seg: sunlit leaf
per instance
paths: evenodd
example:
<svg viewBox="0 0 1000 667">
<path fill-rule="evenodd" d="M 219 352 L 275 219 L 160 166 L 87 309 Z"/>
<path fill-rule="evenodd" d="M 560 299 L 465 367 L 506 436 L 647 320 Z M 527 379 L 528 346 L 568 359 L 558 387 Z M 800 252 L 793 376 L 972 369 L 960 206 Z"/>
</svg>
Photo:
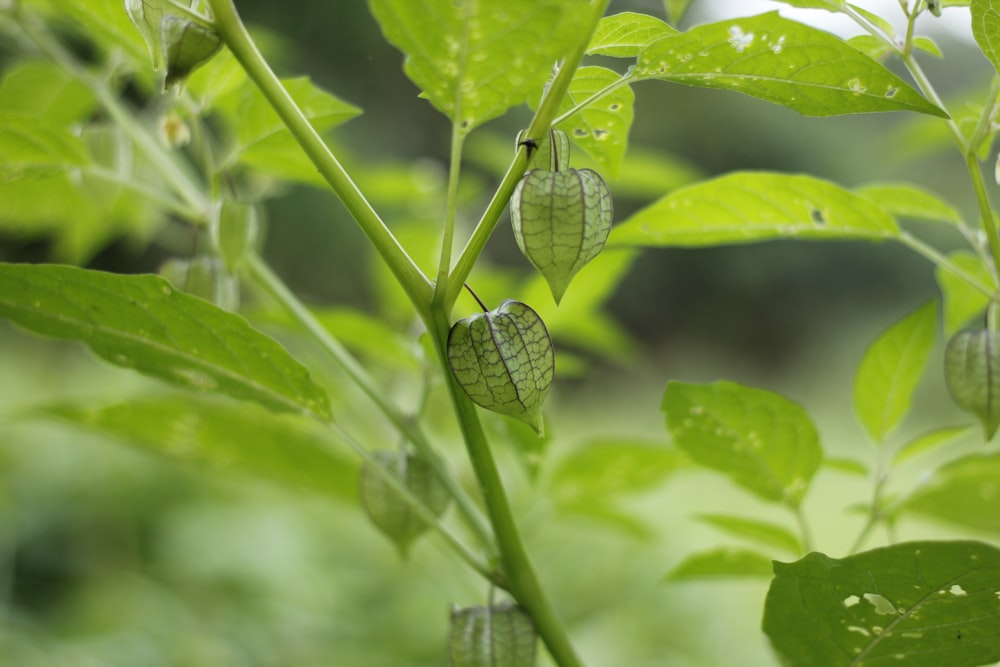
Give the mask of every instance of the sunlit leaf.
<svg viewBox="0 0 1000 667">
<path fill-rule="evenodd" d="M 935 195 L 920 187 L 903 183 L 872 183 L 855 190 L 856 193 L 863 196 L 879 206 L 888 213 L 897 217 L 911 218 L 936 222 L 940 221 L 957 225 L 962 224 L 962 216 L 956 209 Z"/>
<path fill-rule="evenodd" d="M 910 409 L 913 394 L 927 364 L 934 341 L 937 316 L 937 301 L 931 301 L 887 329 L 867 349 L 860 363 L 855 377 L 853 393 L 855 411 L 870 438 L 877 443 L 882 443 L 889 432 L 894 428 Z"/>
<path fill-rule="evenodd" d="M 721 577 L 769 577 L 772 573 L 772 559 L 755 551 L 729 547 L 724 547 L 694 554 L 686 558 L 664 576 L 664 580 L 672 582 L 696 580 Z"/>
<path fill-rule="evenodd" d="M 847 44 L 871 58 L 875 60 L 882 60 L 893 51 L 891 46 L 882 39 L 869 34 L 863 34 L 854 36 L 846 40 Z"/>
<path fill-rule="evenodd" d="M 622 58 L 636 58 L 642 49 L 661 38 L 677 34 L 677 30 L 668 24 L 650 15 L 631 12 L 623 12 L 602 18 L 587 49 L 587 53 Z"/>
<path fill-rule="evenodd" d="M 502 2 L 482 0 L 370 0 L 369 4 L 387 39 L 406 54 L 405 71 L 434 106 L 466 131 L 502 114 L 511 107 L 538 98 L 556 63 L 580 37 L 582 27 L 590 14 L 589 3 L 584 0 L 506 0 Z"/>
<path fill-rule="evenodd" d="M 1000 453 L 969 455 L 949 463 L 936 470 L 911 496 L 902 507 L 904 511 L 917 513 L 945 522 L 978 530 L 1000 533 L 1000 466 Z"/>
<path fill-rule="evenodd" d="M 971 431 L 972 427 L 968 425 L 938 428 L 915 438 L 909 441 L 898 450 L 893 458 L 893 463 L 898 464 L 920 454 L 950 442 L 961 436 L 965 435 Z"/>
<path fill-rule="evenodd" d="M 976 0 L 971 3 L 972 29 L 973 35 L 982 52 L 998 71 L 1000 71 L 1000 0 Z"/>
<path fill-rule="evenodd" d="M 591 102 L 581 110 L 557 125 L 571 137 L 574 143 L 584 149 L 600 166 L 601 172 L 613 177 L 617 175 L 627 148 L 628 135 L 633 119 L 634 94 L 630 86 L 623 85 Z M 601 67 L 587 66 L 577 70 L 559 112 L 560 114 L 588 100 L 595 94 L 622 80 L 620 75 L 612 70 Z"/>
<path fill-rule="evenodd" d="M 1000 551 L 983 543 L 969 542 L 919 542 L 898 544 L 838 559 L 815 552 L 794 563 L 774 563 L 775 575 L 765 605 L 763 628 L 783 664 L 828 667 L 895 664 L 917 667 L 975 667 L 1000 660 L 1000 603 L 996 591 L 1000 589 Z"/>
<path fill-rule="evenodd" d="M 829 33 L 783 18 L 777 12 L 704 25 L 677 36 L 664 38 L 643 50 L 634 73 L 637 79 L 655 79 L 705 87 L 733 90 L 793 109 L 805 115 L 821 116 L 899 110 L 908 110 L 942 116 L 947 114 L 921 96 L 909 85 L 883 66 Z"/>
<path fill-rule="evenodd" d="M 721 514 L 703 514 L 695 517 L 700 521 L 708 524 L 730 535 L 750 540 L 762 545 L 777 548 L 796 554 L 801 552 L 801 544 L 798 538 L 787 528 L 769 521 L 744 517 Z"/>
<path fill-rule="evenodd" d="M 661 407 L 666 416 L 667 427 L 676 445 L 698 463 L 727 475 L 742 487 L 767 500 L 780 501 L 795 507 L 801 502 L 822 459 L 818 433 L 809 416 L 801 406 L 775 393 L 726 381 L 702 385 L 687 384 L 673 381 L 667 385 Z"/>
<path fill-rule="evenodd" d="M 326 393 L 309 378 L 308 371 L 292 358 L 276 341 L 250 327 L 244 319 L 172 288 L 166 280 L 152 275 L 119 275 L 64 266 L 0 264 L 0 315 L 38 334 L 84 342 L 107 361 L 192 389 L 216 391 L 238 398 L 254 400 L 272 409 L 312 413 L 328 419 L 330 412 Z"/>
<path fill-rule="evenodd" d="M 250 404 L 169 395 L 143 399 L 99 408 L 64 405 L 44 407 L 36 412 L 41 415 L 56 418 L 82 428 L 104 434 L 129 446 L 213 469 L 237 471 L 295 490 L 303 490 L 342 500 L 353 500 L 356 496 L 357 462 L 338 453 L 338 444 L 327 431 L 313 421 L 293 415 L 275 413 Z"/>
<path fill-rule="evenodd" d="M 692 247 L 755 242 L 781 238 L 796 239 L 857 239 L 880 240 L 896 237 L 900 231 L 890 215 L 864 198 L 829 182 L 806 175 L 759 172 L 737 172 L 678 189 L 638 212 L 612 230 L 609 245 L 684 246 Z"/>
<path fill-rule="evenodd" d="M 935 275 L 943 296 L 944 312 L 944 331 L 946 336 L 950 336 L 967 324 L 972 318 L 984 312 L 991 298 L 985 293 L 971 285 L 964 279 L 945 267 L 938 265 L 935 270 Z M 994 280 L 991 272 L 981 257 L 971 251 L 957 251 L 948 255 L 948 260 L 957 267 L 978 280 L 984 285 L 991 286 Z"/>
</svg>

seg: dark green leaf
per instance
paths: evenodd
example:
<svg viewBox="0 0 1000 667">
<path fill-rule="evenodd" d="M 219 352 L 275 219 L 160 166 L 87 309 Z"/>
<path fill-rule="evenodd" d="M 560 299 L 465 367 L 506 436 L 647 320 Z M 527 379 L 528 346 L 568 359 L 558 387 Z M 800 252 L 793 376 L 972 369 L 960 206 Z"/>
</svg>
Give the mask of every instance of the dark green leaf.
<svg viewBox="0 0 1000 667">
<path fill-rule="evenodd" d="M 694 554 L 688 557 L 664 576 L 664 581 L 685 581 L 721 577 L 769 577 L 772 573 L 772 559 L 757 552 L 736 548 L 726 547 Z"/>
<path fill-rule="evenodd" d="M 856 239 L 879 240 L 897 237 L 899 230 L 892 217 L 866 199 L 826 181 L 804 175 L 761 172 L 736 172 L 718 178 L 678 189 L 637 213 L 613 230 L 608 245 L 685 246 L 693 247 L 755 242 L 781 238 L 793 239 Z"/>
<path fill-rule="evenodd" d="M 634 94 L 630 86 L 623 85 L 594 100 L 582 109 L 557 125 L 594 159 L 603 171 L 613 177 L 617 175 L 627 148 L 628 135 L 633 119 Z M 605 68 L 591 66 L 577 69 L 560 109 L 560 114 L 591 98 L 595 94 L 622 80 L 616 72 Z"/>
<path fill-rule="evenodd" d="M 327 419 L 331 416 L 326 393 L 309 378 L 308 370 L 295 361 L 276 341 L 250 327 L 244 319 L 220 309 L 207 302 L 175 290 L 164 278 L 147 275 L 119 275 L 56 265 L 22 265 L 0 264 L 0 315 L 39 334 L 84 342 L 103 358 L 111 362 L 188 388 L 217 391 L 239 398 L 255 400 L 272 409 L 312 413 Z"/>
<path fill-rule="evenodd" d="M 971 285 L 965 280 L 945 267 L 939 265 L 935 270 L 935 275 L 943 296 L 944 310 L 944 331 L 946 336 L 950 336 L 966 325 L 974 317 L 983 313 L 990 300 L 989 296 Z M 992 285 L 994 281 L 993 275 L 981 256 L 969 251 L 957 251 L 948 255 L 948 260 L 960 269 L 977 279 L 984 285 Z"/>
<path fill-rule="evenodd" d="M 795 506 L 801 502 L 822 459 L 818 433 L 809 416 L 801 406 L 775 393 L 724 381 L 703 385 L 686 384 L 673 381 L 667 385 L 661 406 L 675 444 L 700 464 L 723 473 L 738 484 L 762 498 Z"/>
<path fill-rule="evenodd" d="M 909 667 L 975 667 L 1000 660 L 1000 550 L 978 542 L 917 542 L 898 544 L 837 560 L 816 552 L 794 563 L 774 563 L 775 576 L 766 600 L 763 628 L 783 664 L 828 667 L 879 665 L 905 665 Z"/>
<path fill-rule="evenodd" d="M 951 462 L 936 470 L 912 495 L 903 505 L 903 510 L 917 513 L 939 520 L 969 528 L 1000 534 L 1000 483 L 1000 453 L 970 455 Z"/>
<path fill-rule="evenodd" d="M 336 453 L 337 444 L 327 431 L 313 421 L 295 415 L 277 414 L 249 404 L 170 395 L 133 401 L 102 408 L 87 408 L 76 406 L 54 406 L 42 408 L 37 413 L 65 421 L 79 427 L 107 435 L 129 446 L 215 469 L 236 471 L 293 489 L 304 490 L 352 502 L 356 496 L 357 463 Z"/>
<path fill-rule="evenodd" d="M 894 428 L 910 409 L 913 394 L 926 367 L 934 341 L 937 318 L 937 301 L 932 301 L 897 322 L 879 336 L 867 349 L 860 363 L 855 377 L 853 393 L 855 411 L 870 438 L 877 443 L 882 443 L 889 432 Z"/>
<path fill-rule="evenodd" d="M 793 533 L 783 526 L 767 521 L 743 517 L 719 514 L 703 514 L 695 517 L 700 521 L 708 524 L 730 535 L 751 540 L 765 546 L 778 548 L 798 555 L 802 549 L 800 541 Z"/>
<path fill-rule="evenodd" d="M 668 24 L 650 15 L 631 12 L 623 12 L 602 18 L 587 49 L 587 53 L 622 58 L 636 58 L 642 49 L 661 38 L 678 34 L 677 30 Z"/>
<path fill-rule="evenodd" d="M 791 108 L 805 115 L 819 116 L 900 110 L 910 110 L 945 117 L 945 112 L 929 102 L 895 74 L 831 34 L 779 16 L 777 12 L 704 25 L 677 36 L 664 38 L 645 49 L 639 58 L 635 73 L 636 79 L 656 79 L 712 88 L 733 90 Z"/>
</svg>

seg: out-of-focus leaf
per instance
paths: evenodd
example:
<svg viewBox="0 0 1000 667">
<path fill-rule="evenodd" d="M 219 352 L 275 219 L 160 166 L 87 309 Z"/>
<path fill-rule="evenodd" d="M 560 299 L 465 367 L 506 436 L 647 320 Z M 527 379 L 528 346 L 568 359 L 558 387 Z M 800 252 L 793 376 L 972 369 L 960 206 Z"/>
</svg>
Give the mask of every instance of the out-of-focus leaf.
<svg viewBox="0 0 1000 667">
<path fill-rule="evenodd" d="M 668 24 L 650 15 L 631 12 L 623 12 L 602 18 L 587 49 L 587 53 L 622 58 L 635 58 L 645 47 L 661 38 L 678 34 L 677 30 Z"/>
<path fill-rule="evenodd" d="M 86 152 L 79 138 L 71 134 L 66 128 L 27 114 L 13 113 L 0 113 L 0 182 L 11 181 L 42 171 L 58 170 L 86 164 L 88 160 Z"/>
<path fill-rule="evenodd" d="M 837 560 L 816 552 L 794 563 L 774 563 L 775 576 L 766 599 L 763 628 L 783 664 L 827 667 L 896 664 L 918 667 L 975 667 L 1000 660 L 1000 618 L 997 592 L 1000 581 L 1000 550 L 978 542 L 941 542 L 902 543 Z"/>
<path fill-rule="evenodd" d="M 826 468 L 847 474 L 860 477 L 867 477 L 869 474 L 869 469 L 865 464 L 853 459 L 837 457 L 828 457 L 823 460 L 822 465 Z"/>
<path fill-rule="evenodd" d="M 599 98 L 556 126 L 571 137 L 574 143 L 584 149 L 599 165 L 602 172 L 613 177 L 617 175 L 627 148 L 628 135 L 633 119 L 634 94 L 630 86 L 623 85 Z M 560 114 L 591 98 L 595 94 L 620 81 L 622 77 L 611 69 L 590 66 L 578 68 L 560 108 Z"/>
<path fill-rule="evenodd" d="M 331 415 L 326 392 L 311 380 L 308 372 L 274 340 L 250 327 L 243 318 L 227 312 L 203 300 L 175 290 L 164 278 L 148 275 L 118 275 L 66 266 L 0 264 L 0 315 L 38 334 L 84 342 L 105 360 L 191 389 L 221 392 L 234 397 L 253 400 L 273 409 L 309 413 L 328 419 Z"/>
<path fill-rule="evenodd" d="M 652 443 L 617 439 L 609 439 L 590 442 L 568 453 L 559 463 L 552 474 L 551 483 L 552 492 L 559 503 L 564 505 L 579 506 L 591 505 L 604 506 L 618 496 L 648 491 L 658 486 L 673 472 L 685 464 L 686 458 L 676 450 Z"/>
<path fill-rule="evenodd" d="M 880 335 L 867 349 L 860 363 L 855 377 L 853 393 L 855 411 L 869 436 L 877 443 L 882 443 L 889 432 L 894 428 L 910 409 L 913 394 L 926 367 L 934 341 L 937 316 L 937 301 L 931 301 L 896 323 Z"/>
<path fill-rule="evenodd" d="M 957 225 L 962 224 L 962 216 L 956 209 L 935 195 L 920 187 L 903 183 L 872 183 L 855 190 L 856 193 L 868 199 L 893 216 L 918 219 L 936 222 L 940 221 Z"/>
<path fill-rule="evenodd" d="M 803 114 L 820 116 L 900 110 L 907 110 L 945 117 L 945 112 L 929 102 L 908 84 L 883 66 L 829 33 L 783 18 L 776 11 L 766 14 L 703 25 L 676 36 L 664 38 L 648 47 L 640 55 L 634 74 L 637 80 L 655 79 L 704 87 L 733 90 L 793 109 Z"/>
<path fill-rule="evenodd" d="M 943 296 L 944 314 L 944 334 L 949 337 L 964 326 L 974 317 L 982 313 L 986 308 L 990 300 L 989 296 L 971 285 L 965 280 L 946 268 L 939 265 L 935 270 L 935 275 Z M 992 285 L 994 279 L 988 267 L 980 256 L 970 251 L 957 251 L 948 255 L 948 260 L 957 267 L 980 281 L 983 285 Z"/>
<path fill-rule="evenodd" d="M 700 464 L 725 474 L 738 484 L 763 499 L 783 502 L 795 508 L 801 502 L 822 459 L 818 433 L 809 416 L 801 406 L 775 393 L 726 381 L 697 385 L 672 381 L 667 386 L 661 407 L 666 416 L 667 427 L 676 445 Z"/>
<path fill-rule="evenodd" d="M 772 560 L 766 556 L 754 551 L 729 547 L 724 547 L 694 554 L 688 557 L 665 575 L 663 580 L 671 582 L 696 580 L 721 577 L 769 577 L 772 573 Z"/>
<path fill-rule="evenodd" d="M 537 99 L 555 64 L 578 39 L 591 11 L 587 0 L 507 0 L 503 2 L 485 2 L 480 0 L 370 0 L 369 4 L 387 39 L 406 54 L 405 71 L 432 104 L 466 132 L 518 104 Z"/>
<path fill-rule="evenodd" d="M 798 555 L 802 549 L 799 539 L 788 529 L 772 522 L 731 515 L 717 514 L 703 514 L 695 517 L 700 521 L 708 524 L 730 535 L 750 540 L 765 546 L 778 548 Z"/>
<path fill-rule="evenodd" d="M 58 127 L 83 120 L 93 110 L 95 103 L 94 96 L 85 85 L 54 63 L 46 61 L 27 60 L 9 68 L 0 82 L 0 114 L 29 114 L 36 119 L 43 119 Z"/>
<path fill-rule="evenodd" d="M 903 511 L 913 512 L 946 522 L 978 530 L 1000 533 L 1000 513 L 997 509 L 1000 502 L 1000 453 L 970 455 L 951 462 L 936 470 L 906 501 L 902 507 Z"/>
<path fill-rule="evenodd" d="M 243 473 L 296 490 L 304 490 L 351 502 L 356 496 L 357 463 L 337 453 L 338 444 L 327 431 L 313 421 L 292 415 L 275 413 L 250 404 L 167 395 L 163 397 L 149 398 L 98 408 L 62 405 L 41 408 L 37 412 L 116 439 L 129 446 L 215 469 L 231 470 Z"/>
<path fill-rule="evenodd" d="M 856 239 L 879 240 L 897 237 L 899 229 L 891 216 L 866 199 L 829 182 L 803 175 L 760 172 L 736 172 L 721 177 L 678 189 L 638 212 L 613 230 L 608 246 L 680 246 L 693 247 L 755 242 L 781 238 L 794 239 Z"/>
<path fill-rule="evenodd" d="M 962 425 L 935 429 L 909 441 L 897 451 L 893 458 L 893 463 L 898 464 L 922 453 L 952 441 L 957 438 L 966 434 L 973 428 L 968 425 Z"/>
</svg>

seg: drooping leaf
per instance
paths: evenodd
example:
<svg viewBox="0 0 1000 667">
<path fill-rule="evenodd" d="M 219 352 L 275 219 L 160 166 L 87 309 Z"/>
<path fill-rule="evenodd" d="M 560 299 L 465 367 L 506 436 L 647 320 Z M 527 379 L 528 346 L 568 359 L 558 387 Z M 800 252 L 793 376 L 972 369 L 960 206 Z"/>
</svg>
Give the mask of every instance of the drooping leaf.
<svg viewBox="0 0 1000 667">
<path fill-rule="evenodd" d="M 311 420 L 293 415 L 275 413 L 250 404 L 173 395 L 166 395 L 96 408 L 66 405 L 44 407 L 37 410 L 39 415 L 56 419 L 109 436 L 131 447 L 214 469 L 236 471 L 295 490 L 303 490 L 341 500 L 354 500 L 356 492 L 355 482 L 358 465 L 351 459 L 337 454 L 337 444 L 328 431 Z"/>
<path fill-rule="evenodd" d="M 971 4 L 972 29 L 973 35 L 982 52 L 998 71 L 1000 71 L 1000 2 L 996 0 L 974 0 Z"/>
<path fill-rule="evenodd" d="M 964 279 L 945 267 L 938 265 L 935 270 L 935 275 L 943 296 L 944 314 L 943 319 L 945 336 L 950 336 L 967 324 L 972 318 L 984 312 L 991 298 L 985 293 L 971 285 Z M 957 267 L 987 286 L 993 285 L 994 278 L 982 258 L 971 251 L 957 251 L 948 255 L 948 260 Z"/>
<path fill-rule="evenodd" d="M 920 187 L 903 183 L 871 183 L 855 190 L 856 193 L 868 199 L 893 216 L 911 218 L 936 222 L 940 221 L 957 225 L 962 224 L 962 216 L 956 209 L 935 195 Z"/>
<path fill-rule="evenodd" d="M 593 441 L 573 450 L 562 459 L 552 474 L 550 485 L 554 496 L 560 504 L 577 507 L 585 505 L 606 506 L 617 496 L 648 491 L 662 483 L 665 478 L 684 464 L 684 457 L 676 450 L 652 443 L 618 439 Z"/>
<path fill-rule="evenodd" d="M 629 85 L 622 85 L 592 102 L 581 110 L 557 125 L 571 137 L 573 141 L 591 156 L 600 167 L 602 172 L 614 178 L 618 173 L 627 148 L 628 135 L 633 119 L 634 93 Z M 622 80 L 621 76 L 612 70 L 601 67 L 590 66 L 578 68 L 560 108 L 560 114 L 591 98 L 595 94 Z"/>
<path fill-rule="evenodd" d="M 556 62 L 578 40 L 591 9 L 587 0 L 508 0 L 501 2 L 481 0 L 370 0 L 369 4 L 387 39 L 406 54 L 405 71 L 437 109 L 466 131 L 502 114 L 510 107 L 537 99 Z"/>
<path fill-rule="evenodd" d="M 758 172 L 736 172 L 676 190 L 640 211 L 613 229 L 608 245 L 683 246 L 693 247 L 756 242 L 774 239 L 850 239 L 881 240 L 896 237 L 900 231 L 891 216 L 864 198 L 826 181 L 805 175 Z"/>
<path fill-rule="evenodd" d="M 587 49 L 587 54 L 624 58 L 636 58 L 641 50 L 661 38 L 678 34 L 677 29 L 651 15 L 632 12 L 621 12 L 601 19 Z"/>
<path fill-rule="evenodd" d="M 707 578 L 728 577 L 769 577 L 772 572 L 772 559 L 757 552 L 733 547 L 724 547 L 690 555 L 664 576 L 664 580 L 672 582 L 698 580 Z"/>
<path fill-rule="evenodd" d="M 910 409 L 913 394 L 926 367 L 934 341 L 937 316 L 937 301 L 931 301 L 894 324 L 880 335 L 867 349 L 859 365 L 854 381 L 853 394 L 855 411 L 870 438 L 879 445 Z"/>
<path fill-rule="evenodd" d="M 774 563 L 775 576 L 766 599 L 763 628 L 783 664 L 834 667 L 894 664 L 918 667 L 975 667 L 1000 660 L 1000 599 L 995 591 L 1000 590 L 1000 550 L 974 541 L 902 543 L 838 559 L 815 552 L 794 563 Z"/>
<path fill-rule="evenodd" d="M 961 425 L 934 429 L 909 441 L 898 450 L 893 458 L 893 463 L 898 464 L 922 453 L 952 441 L 957 438 L 968 433 L 972 427 L 968 425 Z"/>
<path fill-rule="evenodd" d="M 702 25 L 678 36 L 664 38 L 645 49 L 640 55 L 634 74 L 636 80 L 655 79 L 705 87 L 733 90 L 793 109 L 805 115 L 820 116 L 900 110 L 909 110 L 944 117 L 946 113 L 922 97 L 908 84 L 883 66 L 829 33 L 783 18 L 776 11 L 767 14 Z"/>
<path fill-rule="evenodd" d="M 801 502 L 822 459 L 818 433 L 809 416 L 801 406 L 775 393 L 726 381 L 702 385 L 688 384 L 672 381 L 667 386 L 661 406 L 675 444 L 700 464 L 725 474 L 741 486 L 764 499 L 796 506 Z"/>
<path fill-rule="evenodd" d="M 0 264 L 0 315 L 38 334 L 84 342 L 105 360 L 192 389 L 216 391 L 238 398 L 254 400 L 276 410 L 310 413 L 329 419 L 330 410 L 326 393 L 310 379 L 308 371 L 271 338 L 253 329 L 244 319 L 200 299 L 175 290 L 164 278 L 148 275 L 118 275 L 66 266 Z"/>
<path fill-rule="evenodd" d="M 977 530 L 1000 534 L 1000 513 L 997 509 L 1000 502 L 1000 452 L 987 454 L 972 454 L 953 461 L 936 470 L 914 492 L 901 507 L 904 512 L 912 512 L 952 524 Z"/>
<path fill-rule="evenodd" d="M 778 524 L 768 521 L 737 516 L 720 514 L 701 514 L 695 518 L 733 536 L 748 539 L 765 546 L 778 548 L 798 555 L 802 549 L 799 539 L 788 529 Z M 770 574 L 770 566 L 767 573 Z"/>
</svg>

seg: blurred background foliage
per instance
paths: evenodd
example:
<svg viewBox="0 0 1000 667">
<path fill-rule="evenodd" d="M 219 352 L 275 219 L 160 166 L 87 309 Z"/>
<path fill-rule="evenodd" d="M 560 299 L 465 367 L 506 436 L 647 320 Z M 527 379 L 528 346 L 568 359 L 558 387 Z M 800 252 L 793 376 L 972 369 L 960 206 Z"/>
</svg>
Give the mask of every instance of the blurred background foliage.
<svg viewBox="0 0 1000 667">
<path fill-rule="evenodd" d="M 561 316 L 501 225 L 471 283 L 489 304 L 519 292 L 542 313 L 560 342 L 560 380 L 548 406 L 550 437 L 541 444 L 503 419 L 487 419 L 538 571 L 590 665 L 772 665 L 759 625 L 765 579 L 653 584 L 688 553 L 726 542 L 693 516 L 738 507 L 749 516 L 788 518 L 703 472 L 694 473 L 667 444 L 658 403 L 665 380 L 707 381 L 722 377 L 779 391 L 808 406 L 831 453 L 872 461 L 875 457 L 850 413 L 851 375 L 867 343 L 894 320 L 937 293 L 931 265 L 896 245 L 786 243 L 607 255 L 577 278 Z M 184 451 L 184 433 L 164 442 L 99 429 L 97 409 L 138 397 L 179 403 L 192 400 L 99 362 L 76 346 L 40 341 L 5 325 L 0 330 L 0 401 L 6 424 L 0 432 L 0 663 L 23 667 L 214 667 L 299 665 L 442 666 L 448 604 L 482 604 L 486 587 L 457 562 L 435 536 L 420 540 L 406 562 L 366 522 L 354 497 L 356 464 L 343 447 L 342 477 L 328 489 L 254 468 L 236 454 L 210 461 Z M 738 169 L 801 170 L 851 187 L 871 180 L 916 182 L 971 213 L 971 191 L 939 121 L 897 114 L 815 119 L 732 94 L 648 83 L 637 86 L 636 120 L 623 172 L 611 180 L 617 220 L 672 189 L 697 179 Z M 239 1 L 281 75 L 304 75 L 365 112 L 330 136 L 349 169 L 418 262 L 433 263 L 450 127 L 402 74 L 402 55 L 385 43 L 364 2 Z M 473 485 L 438 383 L 426 370 L 410 310 L 336 199 L 302 175 L 293 182 L 267 182 L 265 258 L 378 373 L 395 398 L 414 409 L 426 399 L 428 427 L 465 485 Z M 62 200 L 56 183 L 39 181 L 0 199 L 0 260 L 69 261 L 120 272 L 156 271 L 165 258 L 205 242 L 134 193 L 96 200 Z M 530 116 L 525 108 L 487 125 L 468 141 L 463 227 L 470 230 L 513 150 L 513 138 Z M 865 500 L 867 481 L 826 469 L 806 502 L 818 549 L 843 556 L 862 519 L 845 511 L 845 499 Z M 923 59 L 931 77 L 956 110 L 981 97 L 992 72 L 971 44 L 942 32 L 943 60 Z M 281 339 L 332 388 L 339 417 L 371 448 L 392 448 L 396 437 L 301 339 Z M 30 108 L 42 95 L 14 40 L 0 40 L 0 65 L 5 73 L 0 100 Z M 937 372 L 925 379 L 908 435 L 924 426 L 963 421 L 947 400 Z M 121 167 L 111 126 L 86 137 L 107 155 L 109 169 Z M 51 200 L 53 214 L 19 219 L 15 203 L 29 197 Z M 157 113 L 150 82 L 138 75 L 124 95 Z M 92 114 L 94 100 L 69 93 L 78 106 L 50 100 L 50 113 Z M 739 4 L 696 0 L 682 27 L 714 18 L 709 9 Z M 664 15 L 659 0 L 616 1 L 612 8 Z M 943 528 L 904 522 L 900 536 L 939 536 Z M 250 294 L 245 304 L 279 332 L 280 320 Z M 61 32 L 81 55 L 93 51 L 86 38 L 65 24 Z M 51 224 L 64 210 L 75 211 L 70 225 Z M 68 416 L 53 405 L 91 406 Z M 899 484 L 918 480 L 923 467 L 913 467 Z M 457 315 L 472 313 L 472 304 L 460 300 Z"/>
</svg>

